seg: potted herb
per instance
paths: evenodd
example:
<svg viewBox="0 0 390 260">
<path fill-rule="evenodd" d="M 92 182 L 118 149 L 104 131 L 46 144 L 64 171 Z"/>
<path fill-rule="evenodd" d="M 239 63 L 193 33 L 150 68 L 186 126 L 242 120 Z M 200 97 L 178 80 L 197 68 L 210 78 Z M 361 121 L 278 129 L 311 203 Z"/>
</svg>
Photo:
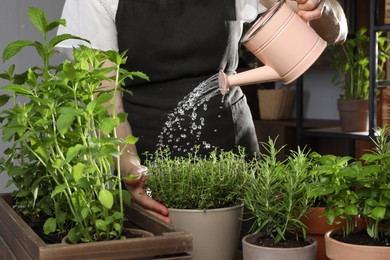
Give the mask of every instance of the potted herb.
<svg viewBox="0 0 390 260">
<path fill-rule="evenodd" d="M 202 156 L 195 152 L 183 157 L 172 157 L 168 152 L 160 150 L 144 163 L 149 169 L 150 175 L 146 183 L 152 197 L 167 206 L 174 226 L 189 232 L 193 234 L 193 259 L 235 259 L 239 241 L 241 222 L 243 211 L 243 206 L 240 200 L 249 170 L 243 148 L 237 154 L 231 151 L 216 150 L 211 151 L 209 156 Z"/>
<path fill-rule="evenodd" d="M 367 131 L 368 106 L 369 88 L 369 59 L 368 55 L 369 51 L 369 39 L 366 28 L 363 27 L 354 34 L 349 36 L 343 45 L 331 46 L 328 47 L 328 57 L 330 62 L 336 69 L 338 73 L 332 80 L 341 89 L 340 97 L 338 101 L 338 106 L 340 117 L 342 130 L 347 132 L 360 131 Z M 385 74 L 384 67 L 388 57 L 387 51 L 390 49 L 390 45 L 386 36 L 380 31 L 378 34 L 378 50 L 377 79 L 383 79 Z M 355 116 L 351 119 L 346 118 L 347 114 L 342 111 L 351 111 L 351 108 L 363 113 Z M 364 120 L 357 120 L 362 117 Z"/>
<path fill-rule="evenodd" d="M 125 239 L 124 224 L 127 215 L 125 205 L 130 203 L 130 196 L 121 184 L 122 178 L 119 165 L 124 145 L 135 143 L 136 138 L 131 136 L 125 139 L 117 138 L 116 127 L 125 120 L 126 114 L 116 114 L 115 105 L 107 108 L 107 102 L 123 91 L 121 85 L 125 79 L 136 77 L 148 79 L 142 72 L 129 72 L 119 67 L 127 60 L 125 54 L 114 51 L 98 51 L 83 45 L 73 51 L 74 61 L 67 60 L 54 67 L 49 60 L 55 53 L 55 48 L 58 43 L 71 38 L 79 38 L 68 34 L 56 36 L 49 40 L 48 33 L 61 25 L 66 25 L 64 20 L 47 21 L 44 11 L 36 8 L 29 8 L 28 14 L 32 23 L 42 34 L 43 42 L 34 42 L 23 40 L 12 42 L 3 50 L 3 61 L 9 60 L 26 47 L 34 47 L 42 61 L 42 65 L 33 67 L 20 74 L 15 74 L 15 64 L 0 76 L 10 83 L 1 89 L 11 94 L 1 96 L 2 105 L 10 101 L 10 107 L 1 111 L 1 126 L 3 141 L 10 142 L 10 148 L 5 151 L 5 157 L 1 161 L 2 170 L 9 174 L 10 180 L 17 188 L 13 194 L 13 206 L 16 212 L 31 221 L 44 220 L 43 230 L 45 234 L 67 235 L 67 240 L 71 243 L 92 242 Z M 27 243 L 30 249 L 27 253 L 31 258 L 38 259 L 44 254 L 50 254 L 55 260 L 56 254 L 51 248 L 43 246 L 41 241 L 33 242 L 23 238 L 21 243 Z M 5 203 L 1 203 L 1 219 L 10 226 L 16 225 L 14 221 L 17 217 L 12 212 L 6 213 L 9 209 Z M 107 254 L 95 248 L 83 246 L 87 251 L 83 255 L 99 258 Z M 68 249 L 57 247 L 64 255 L 71 257 L 79 254 L 82 248 Z M 15 232 L 18 237 L 33 237 L 25 227 Z M 13 237 L 5 226 L 1 233 L 2 241 Z M 107 90 L 101 82 L 110 81 L 116 82 L 113 90 Z M 117 242 L 118 250 L 130 247 L 124 243 Z M 103 63 L 109 59 L 115 66 L 106 68 Z M 129 255 L 129 251 L 118 251 L 118 255 Z M 109 245 L 100 245 L 105 251 Z M 112 72 L 117 72 L 111 77 L 107 77 Z M 115 167 L 118 173 L 111 173 Z M 8 253 L 19 251 L 15 249 Z"/>
<path fill-rule="evenodd" d="M 390 250 L 388 243 L 389 238 L 390 210 L 390 198 L 389 193 L 390 181 L 389 177 L 390 165 L 390 151 L 388 145 L 388 141 L 387 128 L 382 128 L 375 141 L 375 148 L 363 154 L 360 160 L 353 161 L 345 165 L 338 171 L 325 173 L 318 184 L 317 194 L 322 195 L 327 195 L 325 216 L 330 224 L 338 220 L 335 218 L 344 219 L 346 223 L 342 230 L 338 229 L 330 231 L 325 235 L 326 251 L 327 256 L 332 259 L 364 259 L 368 258 L 373 259 L 379 259 L 388 257 Z M 358 227 L 356 223 L 362 223 Z M 349 254 L 344 257 L 344 253 Z"/>
<path fill-rule="evenodd" d="M 315 152 L 310 155 L 313 164 L 311 174 L 311 179 L 308 183 L 309 187 L 309 196 L 314 202 L 312 206 L 308 209 L 308 213 L 300 220 L 307 226 L 307 235 L 317 240 L 317 260 L 327 259 L 325 251 L 325 243 L 324 236 L 328 231 L 336 228 L 340 228 L 346 224 L 344 220 L 337 218 L 335 220 L 332 224 L 329 224 L 324 213 L 326 209 L 326 196 L 318 195 L 317 189 L 323 189 L 323 187 L 317 185 L 325 180 L 322 180 L 326 174 L 331 174 L 335 172 L 339 172 L 352 158 L 348 156 L 341 157 L 330 154 L 321 155 Z"/>
<path fill-rule="evenodd" d="M 28 198 L 47 200 L 50 195 L 52 209 L 45 208 L 47 217 L 44 227 L 45 233 L 66 232 L 70 241 L 74 243 L 81 241 L 86 242 L 117 239 L 121 236 L 123 223 L 123 201 L 130 202 L 130 195 L 122 190 L 120 168 L 116 177 L 111 173 L 114 163 L 113 157 L 119 158 L 122 152 L 120 145 L 134 143 L 135 137 L 122 140 L 116 137 L 116 127 L 125 120 L 125 115 L 108 112 L 105 103 L 113 98 L 125 78 L 136 76 L 147 78 L 141 73 L 131 73 L 121 70 L 121 74 L 109 79 L 105 76 L 112 71 L 120 71 L 120 66 L 125 60 L 125 55 L 112 51 L 100 52 L 84 46 L 74 50 L 74 62 L 66 61 L 56 67 L 50 66 L 50 58 L 55 52 L 56 44 L 64 40 L 77 37 L 66 35 L 58 35 L 48 42 L 46 34 L 64 22 L 60 20 L 48 23 L 41 9 L 29 8 L 29 15 L 32 22 L 42 34 L 43 42 L 18 41 L 12 42 L 4 49 L 3 60 L 8 60 L 25 47 L 33 46 L 42 59 L 43 66 L 31 68 L 21 75 L 14 75 L 14 64 L 3 76 L 11 83 L 1 89 L 11 93 L 9 97 L 13 103 L 12 107 L 2 111 L 3 131 L 3 140 L 12 142 L 11 148 L 6 151 L 8 157 L 4 163 L 4 168 L 16 186 L 22 188 L 15 192 L 17 211 L 22 205 L 35 206 L 23 199 Z M 101 82 L 106 79 L 115 81 L 117 87 L 111 91 L 104 90 Z M 111 60 L 116 66 L 111 68 L 102 68 L 106 59 Z M 32 176 L 28 174 L 36 169 Z M 23 206 L 22 212 L 28 210 Z"/>
<path fill-rule="evenodd" d="M 252 162 L 253 171 L 245 190 L 243 201 L 253 217 L 254 222 L 251 229 L 251 233 L 242 239 L 244 259 L 249 260 L 263 257 L 269 259 L 315 259 L 316 253 L 316 241 L 310 238 L 306 238 L 306 227 L 301 220 L 308 212 L 308 208 L 312 205 L 312 201 L 309 195 L 309 185 L 306 183 L 311 180 L 312 163 L 309 154 L 303 150 L 292 151 L 284 161 L 277 161 L 277 155 L 284 147 L 276 149 L 276 141 L 269 139 L 267 143 L 262 143 L 265 152 L 261 154 L 261 158 Z M 294 256 L 295 253 L 299 254 Z"/>
</svg>

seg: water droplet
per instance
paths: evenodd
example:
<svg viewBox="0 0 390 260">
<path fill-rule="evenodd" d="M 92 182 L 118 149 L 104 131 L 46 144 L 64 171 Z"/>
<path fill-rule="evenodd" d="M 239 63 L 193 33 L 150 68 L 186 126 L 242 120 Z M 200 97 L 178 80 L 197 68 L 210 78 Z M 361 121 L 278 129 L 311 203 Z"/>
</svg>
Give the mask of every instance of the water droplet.
<svg viewBox="0 0 390 260">
<path fill-rule="evenodd" d="M 169 151 L 170 147 L 169 145 L 174 141 L 179 142 L 188 137 L 188 133 L 193 137 L 194 130 L 198 130 L 195 137 L 196 137 L 198 141 L 202 133 L 202 128 L 205 124 L 205 119 L 202 117 L 198 119 L 198 109 L 202 109 L 207 112 L 208 107 L 208 103 L 211 98 L 220 94 L 217 74 L 215 74 L 198 85 L 186 96 L 180 101 L 175 109 L 173 109 L 171 113 L 167 115 L 167 119 L 162 130 L 158 136 L 158 145 L 167 147 Z M 183 148 L 176 145 L 171 147 L 176 151 L 181 151 Z M 183 126 L 181 122 L 191 122 L 189 128 L 185 127 L 187 123 Z M 188 147 L 193 145 L 189 142 L 186 142 Z M 210 147 L 211 145 L 206 143 L 205 146 Z M 187 152 L 188 148 L 183 149 Z M 220 101 L 223 102 L 223 96 Z M 221 110 L 224 107 L 220 106 Z"/>
</svg>

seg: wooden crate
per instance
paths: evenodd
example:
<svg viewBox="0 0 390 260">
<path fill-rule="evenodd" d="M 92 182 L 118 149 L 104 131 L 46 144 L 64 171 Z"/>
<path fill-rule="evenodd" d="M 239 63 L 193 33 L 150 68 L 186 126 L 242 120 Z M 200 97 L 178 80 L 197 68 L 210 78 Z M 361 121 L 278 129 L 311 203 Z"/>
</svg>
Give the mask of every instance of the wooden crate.
<svg viewBox="0 0 390 260">
<path fill-rule="evenodd" d="M 385 2 L 384 15 L 384 23 L 386 24 L 390 24 L 390 0 L 386 0 Z"/>
<path fill-rule="evenodd" d="M 12 199 L 10 194 L 0 194 L 0 259 L 12 260 L 21 259 L 25 260 L 50 259 L 57 260 L 64 259 L 92 259 L 96 260 L 103 259 L 193 259 L 190 255 L 192 248 L 192 235 L 188 233 L 177 230 L 171 225 L 161 221 L 149 213 L 139 206 L 134 204 L 126 208 L 126 215 L 130 219 L 127 225 L 133 227 L 137 227 L 151 232 L 156 236 L 121 240 L 73 244 L 46 244 L 26 223 L 12 208 Z"/>
</svg>

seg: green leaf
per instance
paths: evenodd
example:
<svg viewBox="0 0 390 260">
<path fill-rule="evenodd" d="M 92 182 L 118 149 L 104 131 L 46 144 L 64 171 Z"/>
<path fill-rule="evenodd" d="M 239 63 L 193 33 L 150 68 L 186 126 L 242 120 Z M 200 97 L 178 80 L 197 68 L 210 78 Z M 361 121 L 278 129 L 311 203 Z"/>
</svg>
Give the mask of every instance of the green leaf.
<svg viewBox="0 0 390 260">
<path fill-rule="evenodd" d="M 62 166 L 69 162 L 74 158 L 77 156 L 84 147 L 83 145 L 79 144 L 77 144 L 77 145 L 70 148 L 68 150 L 66 154 L 66 159 L 62 162 Z"/>
<path fill-rule="evenodd" d="M 113 205 L 114 201 L 114 199 L 112 193 L 110 191 L 103 188 L 102 188 L 99 193 L 98 198 L 101 204 L 106 208 L 111 209 Z"/>
<path fill-rule="evenodd" d="M 122 225 L 121 225 L 118 223 L 114 223 L 113 227 L 114 227 L 115 230 L 119 232 L 122 231 Z"/>
<path fill-rule="evenodd" d="M 66 40 L 72 39 L 84 41 L 89 43 L 89 41 L 83 38 L 78 37 L 70 34 L 61 34 L 52 38 L 49 43 L 49 48 L 53 48 L 58 44 Z"/>
<path fill-rule="evenodd" d="M 31 136 L 30 138 L 30 142 L 32 147 L 35 148 L 34 150 L 40 157 L 44 162 L 47 162 L 49 158 L 48 159 L 48 154 L 46 149 L 41 145 L 40 144 L 40 140 L 35 136 Z"/>
<path fill-rule="evenodd" d="M 19 40 L 10 43 L 6 46 L 3 52 L 3 57 L 2 55 L 3 62 L 4 62 L 10 59 L 22 50 L 24 47 L 29 46 L 34 46 L 35 44 L 36 43 L 26 40 Z"/>
<path fill-rule="evenodd" d="M 127 113 L 123 112 L 121 112 L 117 114 L 117 116 L 120 120 L 121 123 L 126 121 L 127 117 Z"/>
<path fill-rule="evenodd" d="M 73 166 L 73 177 L 76 183 L 81 179 L 83 175 L 83 171 L 85 167 L 85 164 L 81 163 L 77 163 L 77 164 Z"/>
<path fill-rule="evenodd" d="M 358 213 L 358 209 L 356 205 L 348 205 L 345 209 L 345 213 L 349 215 L 357 215 Z"/>
<path fill-rule="evenodd" d="M 372 211 L 370 215 L 370 217 L 376 220 L 380 220 L 384 219 L 386 212 L 386 207 L 375 207 Z"/>
<path fill-rule="evenodd" d="M 48 218 L 44 224 L 43 229 L 43 230 L 46 235 L 52 233 L 56 231 L 57 223 L 55 218 Z"/>
<path fill-rule="evenodd" d="M 57 185 L 51 194 L 51 196 L 52 198 L 56 196 L 58 194 L 62 193 L 68 186 L 65 184 L 59 184 L 61 185 Z"/>
<path fill-rule="evenodd" d="M 94 101 L 89 102 L 86 108 L 86 110 L 89 114 L 93 114 L 94 111 L 97 103 L 96 104 L 96 100 L 92 100 Z"/>
<path fill-rule="evenodd" d="M 28 70 L 27 79 L 27 81 L 26 81 L 30 86 L 35 87 L 37 84 L 37 77 L 36 75 L 30 67 Z"/>
<path fill-rule="evenodd" d="M 115 127 L 117 127 L 120 123 L 120 122 L 119 118 L 106 118 L 102 120 L 101 124 L 101 128 L 102 132 L 106 135 L 108 135 L 112 133 Z"/>
<path fill-rule="evenodd" d="M 86 207 L 87 208 L 83 208 L 81 211 L 81 215 L 82 219 L 86 219 L 88 217 L 89 213 L 89 209 Z"/>
<path fill-rule="evenodd" d="M 66 26 L 66 20 L 64 19 L 57 19 L 59 20 L 55 20 L 51 22 L 46 26 L 45 31 L 48 32 L 52 30 L 60 25 Z"/>
<path fill-rule="evenodd" d="M 43 33 L 46 33 L 47 19 L 45 14 L 43 10 L 38 8 L 30 7 L 28 10 L 28 15 L 32 24 L 40 31 Z"/>
<path fill-rule="evenodd" d="M 111 93 L 103 93 L 99 95 L 98 96 L 96 100 L 97 104 L 102 105 L 100 104 L 104 104 L 108 102 L 113 98 L 113 94 Z"/>
<path fill-rule="evenodd" d="M 82 112 L 74 108 L 70 107 L 65 107 L 60 109 L 60 114 L 58 118 L 58 130 L 60 134 L 65 135 L 70 129 L 76 117 L 77 116 L 81 114 Z"/>
<path fill-rule="evenodd" d="M 70 242 L 73 243 L 77 243 L 79 241 L 81 232 L 79 232 L 77 231 L 77 227 L 70 229 L 67 235 Z"/>
<path fill-rule="evenodd" d="M 126 144 L 136 144 L 136 143 L 138 140 L 138 138 L 131 135 L 130 135 L 126 137 Z"/>
<path fill-rule="evenodd" d="M 2 88 L 4 91 L 8 91 L 14 93 L 25 95 L 31 95 L 33 94 L 31 90 L 27 87 L 22 85 L 12 84 L 13 85 L 9 85 Z"/>
<path fill-rule="evenodd" d="M 107 226 L 105 222 L 106 221 L 104 221 L 100 219 L 98 219 L 97 221 L 96 219 L 95 225 L 98 230 L 108 231 L 107 230 Z"/>
<path fill-rule="evenodd" d="M 124 202 L 126 205 L 130 205 L 131 201 L 131 197 L 128 191 L 126 190 L 122 190 L 122 198 Z"/>
</svg>

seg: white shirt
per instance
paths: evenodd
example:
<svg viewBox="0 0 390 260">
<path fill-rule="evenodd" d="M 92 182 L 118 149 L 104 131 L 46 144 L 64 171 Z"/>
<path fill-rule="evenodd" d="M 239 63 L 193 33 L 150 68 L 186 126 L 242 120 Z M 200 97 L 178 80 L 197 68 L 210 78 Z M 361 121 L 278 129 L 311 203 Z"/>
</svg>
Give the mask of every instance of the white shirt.
<svg viewBox="0 0 390 260">
<path fill-rule="evenodd" d="M 69 33 L 82 38 L 87 39 L 91 42 L 90 46 L 97 49 L 104 50 L 118 50 L 117 33 L 115 19 L 117 9 L 119 0 L 66 0 L 64 6 L 62 14 L 62 18 L 66 19 L 67 25 L 66 27 L 60 26 L 58 30 L 58 34 Z M 236 0 L 236 10 L 237 20 L 244 22 L 250 22 L 254 20 L 259 13 L 263 12 L 267 9 L 261 5 L 258 0 Z M 88 45 L 86 42 L 75 40 L 68 40 L 59 44 L 57 47 L 61 50 L 70 54 L 73 47 L 81 44 Z"/>
</svg>

